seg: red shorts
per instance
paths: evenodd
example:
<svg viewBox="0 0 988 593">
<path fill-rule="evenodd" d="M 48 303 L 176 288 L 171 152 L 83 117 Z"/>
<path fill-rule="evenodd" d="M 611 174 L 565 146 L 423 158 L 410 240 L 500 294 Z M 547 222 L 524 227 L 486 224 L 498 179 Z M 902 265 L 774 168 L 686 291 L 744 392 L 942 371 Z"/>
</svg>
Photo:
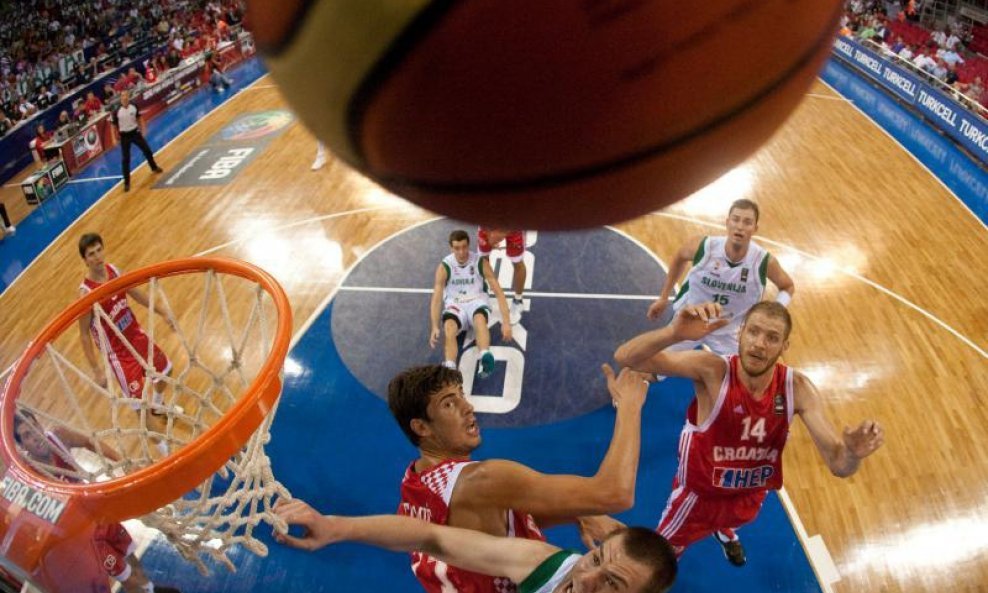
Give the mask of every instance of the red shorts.
<svg viewBox="0 0 988 593">
<path fill-rule="evenodd" d="M 684 488 L 679 488 L 677 481 L 673 481 L 673 490 L 656 531 L 667 539 L 674 547 L 678 555 L 691 544 L 711 535 L 716 531 L 726 529 L 734 529 L 754 520 L 760 510 L 766 495 L 764 490 L 731 497 L 704 497 Z"/>
<path fill-rule="evenodd" d="M 525 235 L 524 231 L 502 231 L 491 229 L 486 229 L 482 227 L 478 229 L 478 247 L 480 255 L 488 255 L 502 240 L 506 240 L 507 254 L 511 262 L 516 263 L 521 260 L 525 251 Z"/>
<path fill-rule="evenodd" d="M 141 363 L 126 349 L 122 348 L 110 353 L 110 365 L 124 393 L 133 398 L 141 398 L 146 376 L 145 370 Z M 171 369 L 172 363 L 161 349 L 155 344 L 153 348 L 153 364 L 156 371 L 166 375 Z M 147 356 L 149 341 L 148 336 L 142 330 L 127 337 L 135 351 L 143 357 Z"/>
<path fill-rule="evenodd" d="M 120 523 L 96 525 L 92 540 L 93 549 L 96 559 L 108 576 L 124 582 L 130 575 L 130 567 L 125 558 L 134 552 L 135 545 L 129 533 Z"/>
</svg>

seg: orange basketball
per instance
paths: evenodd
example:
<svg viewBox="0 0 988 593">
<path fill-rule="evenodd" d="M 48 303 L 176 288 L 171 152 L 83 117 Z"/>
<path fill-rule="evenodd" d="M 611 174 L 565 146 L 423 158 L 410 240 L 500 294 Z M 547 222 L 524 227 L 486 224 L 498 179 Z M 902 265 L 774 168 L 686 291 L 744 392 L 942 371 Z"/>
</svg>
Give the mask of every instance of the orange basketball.
<svg viewBox="0 0 988 593">
<path fill-rule="evenodd" d="M 474 0 L 466 1 L 322 0 L 248 0 L 249 19 L 272 75 L 305 124 L 341 158 L 394 193 L 444 215 L 500 228 L 563 229 L 619 222 L 660 208 L 692 193 L 743 160 L 768 139 L 800 101 L 828 54 L 843 2 L 839 0 L 740 0 L 696 3 L 673 0 Z"/>
</svg>

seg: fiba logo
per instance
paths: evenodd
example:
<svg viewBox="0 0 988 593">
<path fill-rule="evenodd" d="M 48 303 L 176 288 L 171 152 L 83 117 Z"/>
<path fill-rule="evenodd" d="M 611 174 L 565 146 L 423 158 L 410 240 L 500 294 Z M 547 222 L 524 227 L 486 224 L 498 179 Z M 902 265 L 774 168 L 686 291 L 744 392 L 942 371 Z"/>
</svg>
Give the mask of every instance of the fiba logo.
<svg viewBox="0 0 988 593">
<path fill-rule="evenodd" d="M 661 289 L 665 271 L 643 246 L 614 229 L 602 228 L 587 231 L 563 233 L 527 233 L 525 260 L 527 270 L 524 310 L 520 323 L 512 326 L 513 340 L 509 343 L 500 342 L 501 315 L 495 299 L 490 298 L 491 351 L 497 363 L 493 374 L 483 379 L 476 373 L 480 354 L 472 333 L 461 334 L 458 365 L 464 376 L 464 388 L 485 427 L 538 425 L 583 415 L 610 403 L 600 365 L 611 361 L 615 348 L 629 337 L 656 325 L 644 318 L 647 305 Z M 377 245 L 358 262 L 343 281 L 331 306 L 330 331 L 342 362 L 355 379 L 380 398 L 386 399 L 389 379 L 410 366 L 443 361 L 442 346 L 429 350 L 430 303 L 434 273 L 440 260 L 449 253 L 448 236 L 453 229 L 464 229 L 471 235 L 471 249 L 476 250 L 476 226 L 443 219 L 420 224 Z M 509 300 L 513 267 L 501 249 L 493 251 L 491 265 Z"/>
</svg>

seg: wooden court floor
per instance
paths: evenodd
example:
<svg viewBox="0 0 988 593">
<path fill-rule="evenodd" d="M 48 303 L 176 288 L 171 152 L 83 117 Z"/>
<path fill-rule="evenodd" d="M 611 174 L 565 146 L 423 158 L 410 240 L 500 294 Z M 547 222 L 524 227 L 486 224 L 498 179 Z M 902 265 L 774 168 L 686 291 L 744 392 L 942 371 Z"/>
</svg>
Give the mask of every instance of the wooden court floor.
<svg viewBox="0 0 988 593">
<path fill-rule="evenodd" d="M 886 446 L 847 481 L 830 476 L 802 426 L 795 429 L 786 454 L 786 490 L 806 534 L 822 537 L 840 575 L 835 592 L 988 591 L 988 328 L 988 229 L 921 166 L 847 102 L 818 82 L 793 118 L 766 147 L 716 185 L 677 205 L 619 226 L 666 261 L 688 235 L 721 233 L 728 203 L 739 197 L 753 197 L 763 208 L 758 237 L 792 274 L 798 286 L 792 307 L 796 325 L 787 361 L 813 377 L 827 403 L 830 415 L 839 426 L 874 417 L 886 427 Z M 103 234 L 109 260 L 128 270 L 158 261 L 207 253 L 246 259 L 270 271 L 287 289 L 299 328 L 336 287 L 345 271 L 368 247 L 432 215 L 391 196 L 333 160 L 319 172 L 309 171 L 316 142 L 300 124 L 279 137 L 230 184 L 216 188 L 150 190 L 153 180 L 145 166 L 134 174 L 132 192 L 123 194 L 119 185 L 53 243 L 0 298 L 0 369 L 8 368 L 42 325 L 75 298 L 84 269 L 75 247 L 80 234 L 91 230 Z M 158 153 L 157 161 L 168 170 L 239 114 L 286 106 L 276 88 L 265 76 Z"/>
</svg>

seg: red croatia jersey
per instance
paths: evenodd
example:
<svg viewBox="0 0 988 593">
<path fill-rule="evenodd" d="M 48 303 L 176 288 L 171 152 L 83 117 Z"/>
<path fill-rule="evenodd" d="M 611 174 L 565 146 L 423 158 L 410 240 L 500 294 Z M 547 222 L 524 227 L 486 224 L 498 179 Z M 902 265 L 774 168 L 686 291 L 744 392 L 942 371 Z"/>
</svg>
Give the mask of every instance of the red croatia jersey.
<svg viewBox="0 0 988 593">
<path fill-rule="evenodd" d="M 121 292 L 101 301 L 100 305 L 122 334 L 133 344 L 135 337 L 144 334 L 127 300 L 126 292 Z M 101 321 L 105 333 L 112 352 L 119 357 L 132 358 L 131 354 L 124 344 L 112 329 L 107 325 L 105 321 Z M 85 277 L 80 287 L 85 293 L 94 290 L 102 284 Z M 94 342 L 101 348 L 103 348 L 96 329 L 97 318 L 94 313 L 90 329 Z M 119 270 L 111 264 L 107 264 L 106 269 L 108 281 L 120 276 Z"/>
<path fill-rule="evenodd" d="M 457 480 L 463 468 L 474 462 L 448 460 L 424 472 L 416 473 L 414 461 L 406 471 L 401 486 L 401 501 L 397 514 L 417 518 L 441 525 L 447 524 L 449 513 L 449 503 Z M 412 552 L 411 557 L 412 571 L 427 593 L 512 593 L 516 591 L 515 583 L 504 577 L 492 577 L 462 570 L 419 552 Z M 530 515 L 509 510 L 505 517 L 508 536 L 545 541 L 544 537 Z"/>
<path fill-rule="evenodd" d="M 777 362 L 772 373 L 772 379 L 761 400 L 756 400 L 741 382 L 738 376 L 739 356 L 725 357 L 728 369 L 709 417 L 700 425 L 696 425 L 697 405 L 695 399 L 689 407 L 679 446 L 678 484 L 702 496 L 732 496 L 779 488 L 783 485 L 782 452 L 788 438 L 793 412 L 793 374 L 791 369 Z"/>
<path fill-rule="evenodd" d="M 67 446 L 52 432 L 46 431 L 45 436 L 49 442 L 49 447 L 52 452 L 50 463 L 52 467 L 69 472 L 79 473 L 81 469 L 75 461 Z M 57 472 L 54 477 L 63 482 L 72 483 L 78 483 L 82 480 L 74 477 L 69 473 Z"/>
</svg>

